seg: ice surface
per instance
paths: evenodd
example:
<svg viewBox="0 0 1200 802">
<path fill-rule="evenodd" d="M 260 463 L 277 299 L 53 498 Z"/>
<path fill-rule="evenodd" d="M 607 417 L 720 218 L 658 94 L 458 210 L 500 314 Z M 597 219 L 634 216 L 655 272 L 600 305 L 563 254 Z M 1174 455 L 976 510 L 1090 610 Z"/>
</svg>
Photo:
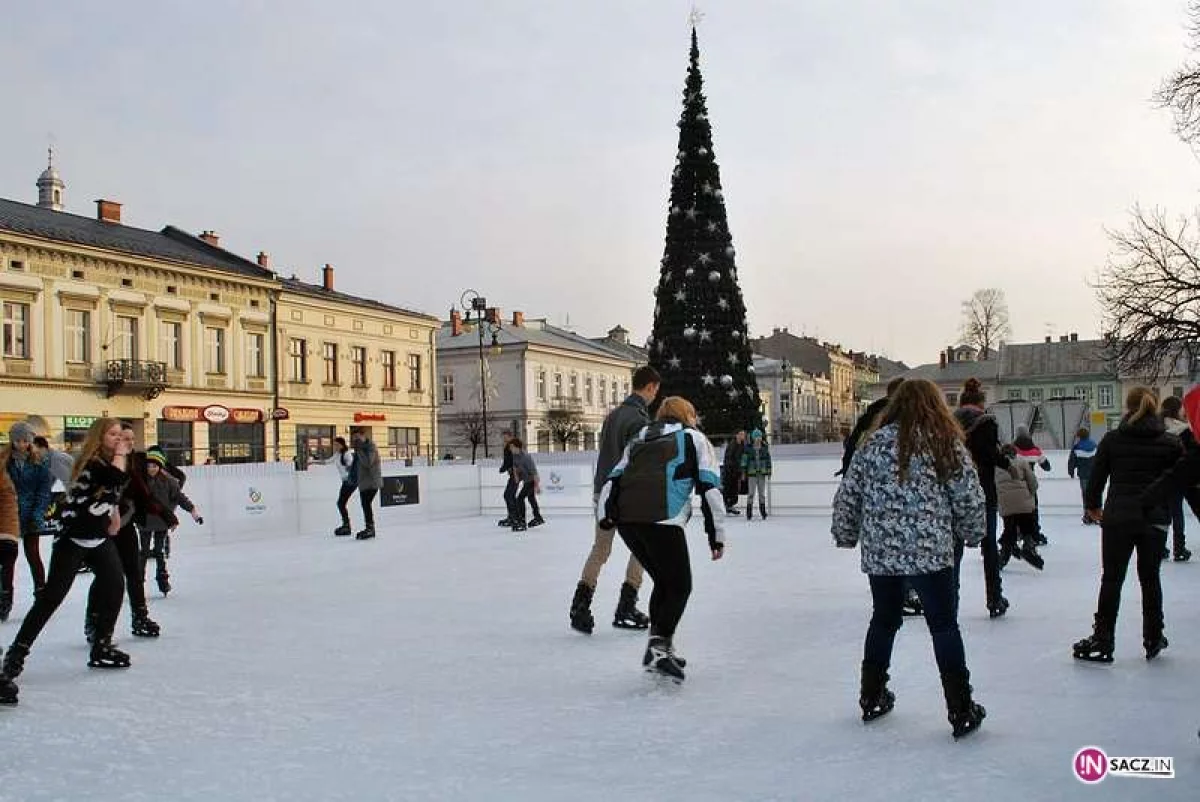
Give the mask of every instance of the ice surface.
<svg viewBox="0 0 1200 802">
<path fill-rule="evenodd" d="M 1196 800 L 1199 796 L 1200 564 L 1163 565 L 1170 650 L 1149 664 L 1140 650 L 1139 594 L 1131 569 L 1113 666 L 1080 665 L 1070 658 L 1070 643 L 1088 633 L 1097 585 L 1098 531 L 1066 516 L 1045 519 L 1047 569 L 1042 575 L 1017 562 L 1004 573 L 1009 617 L 991 622 L 985 613 L 979 553 L 969 552 L 964 579 L 963 624 L 977 695 L 990 712 L 981 733 L 959 743 L 951 739 L 926 629 L 912 620 L 900 631 L 892 674 L 898 705 L 891 715 L 866 727 L 857 717 L 857 676 L 869 605 L 857 553 L 833 549 L 826 519 L 814 517 L 732 522 L 727 559 L 713 564 L 693 523 L 694 594 L 676 641 L 690 674 L 681 688 L 652 679 L 639 667 L 645 634 L 610 628 L 627 552 L 619 544 L 601 579 L 594 608 L 599 626 L 590 638 L 569 631 L 566 610 L 592 537 L 590 521 L 581 516 L 557 518 L 519 538 L 484 518 L 385 530 L 369 542 L 313 536 L 217 545 L 177 536 L 171 563 L 176 590 L 166 601 L 152 593 L 152 613 L 165 630 L 157 642 L 131 638 L 125 610 L 118 638 L 134 657 L 127 672 L 88 670 L 81 628 L 86 574 L 39 641 L 21 678 L 21 706 L 1 711 L 0 799 L 9 800 L 92 799 L 155 800 L 855 800 Z M 1158 781 L 1111 778 L 1092 788 L 1074 780 L 1070 760 L 1078 747 L 1095 744 L 1112 755 L 1175 756 L 1177 779 Z M 0 635 L 7 644 L 29 604 L 24 562 L 18 566 L 18 607 Z"/>
</svg>

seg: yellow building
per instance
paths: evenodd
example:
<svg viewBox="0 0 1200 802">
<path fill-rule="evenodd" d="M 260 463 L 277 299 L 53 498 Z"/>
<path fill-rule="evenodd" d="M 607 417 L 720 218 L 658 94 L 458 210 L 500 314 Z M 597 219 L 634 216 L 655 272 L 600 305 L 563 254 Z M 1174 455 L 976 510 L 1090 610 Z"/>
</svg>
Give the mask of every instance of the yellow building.
<svg viewBox="0 0 1200 802">
<path fill-rule="evenodd" d="M 264 254 L 252 262 L 221 248 L 218 236 L 208 230 L 198 237 L 171 226 L 155 232 L 122 224 L 120 203 L 98 200 L 95 219 L 63 212 L 63 183 L 52 165 L 40 176 L 37 206 L 0 199 L 0 314 L 3 320 L 3 352 L 0 358 L 0 442 L 6 441 L 11 422 L 32 417 L 57 445 L 70 449 L 99 415 L 132 421 L 142 444 L 158 443 L 181 464 L 289 459 L 315 449 L 327 451 L 329 439 L 357 424 L 368 429 L 386 457 L 424 454 L 435 448 L 434 339 L 438 319 L 332 291 L 332 268 L 327 268 L 323 287 L 277 277 Z"/>
<path fill-rule="evenodd" d="M 325 265 L 320 285 L 309 284 L 294 278 L 283 280 L 278 302 L 278 345 L 280 356 L 279 415 L 281 457 L 328 455 L 333 436 L 348 436 L 352 427 L 367 430 L 385 458 L 436 456 L 437 408 L 435 394 L 436 359 L 435 336 L 441 325 L 438 318 L 335 291 L 333 267 Z"/>
</svg>

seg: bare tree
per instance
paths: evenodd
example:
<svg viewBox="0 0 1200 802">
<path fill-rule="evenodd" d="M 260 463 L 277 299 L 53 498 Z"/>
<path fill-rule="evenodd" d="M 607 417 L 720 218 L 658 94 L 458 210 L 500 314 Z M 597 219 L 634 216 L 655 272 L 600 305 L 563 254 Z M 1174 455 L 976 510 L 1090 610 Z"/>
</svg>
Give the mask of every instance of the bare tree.
<svg viewBox="0 0 1200 802">
<path fill-rule="evenodd" d="M 1184 372 L 1190 377 L 1200 338 L 1200 229 L 1196 219 L 1181 217 L 1173 221 L 1160 209 L 1148 211 L 1135 206 L 1127 230 L 1108 232 L 1113 249 L 1095 287 L 1104 312 L 1103 334 L 1110 355 L 1121 371 L 1154 383 L 1161 376 Z"/>
<path fill-rule="evenodd" d="M 1181 140 L 1194 148 L 1200 141 L 1200 61 L 1193 59 L 1186 62 L 1165 79 L 1153 96 L 1154 101 L 1159 107 L 1170 110 L 1173 117 L 1175 133 Z M 1200 0 L 1189 0 L 1187 31 L 1191 40 L 1189 47 L 1193 54 L 1200 52 Z"/>
<path fill-rule="evenodd" d="M 460 439 L 471 446 L 471 462 L 475 465 L 478 447 L 484 442 L 485 423 L 485 416 L 480 407 L 476 407 L 462 414 L 455 419 L 453 426 L 453 430 Z"/>
<path fill-rule="evenodd" d="M 980 353 L 980 359 L 988 359 L 996 352 L 1000 344 L 1011 336 L 1008 307 L 1002 290 L 995 288 L 977 290 L 969 300 L 963 302 L 962 309 L 963 318 L 961 332 L 963 342 L 977 349 Z"/>
<path fill-rule="evenodd" d="M 552 409 L 547 412 L 547 427 L 552 437 L 559 442 L 562 451 L 566 451 L 567 444 L 578 436 L 583 428 L 583 418 L 580 412 L 570 408 Z"/>
</svg>

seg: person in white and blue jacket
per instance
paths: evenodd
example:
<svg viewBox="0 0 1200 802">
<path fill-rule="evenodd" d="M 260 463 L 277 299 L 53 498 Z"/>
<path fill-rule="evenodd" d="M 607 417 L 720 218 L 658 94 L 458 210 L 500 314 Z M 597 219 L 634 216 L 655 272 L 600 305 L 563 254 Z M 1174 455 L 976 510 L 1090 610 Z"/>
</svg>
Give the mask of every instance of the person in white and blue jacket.
<svg viewBox="0 0 1200 802">
<path fill-rule="evenodd" d="M 906 380 L 897 390 L 877 430 L 857 450 L 835 496 L 832 525 L 835 544 L 842 549 L 861 545 L 861 568 L 868 576 L 874 609 L 864 645 L 859 702 L 865 722 L 889 713 L 896 696 L 886 687 L 895 636 L 900 627 L 906 585 L 914 589 L 922 602 L 946 699 L 948 717 L 957 738 L 980 727 L 986 711 L 973 700 L 963 641 L 957 619 L 956 544 L 978 546 L 985 536 L 985 495 L 961 429 L 945 404 L 940 388 L 928 380 Z"/>
<path fill-rule="evenodd" d="M 1068 459 L 1067 470 L 1068 476 L 1074 478 L 1077 474 L 1080 487 L 1083 510 L 1082 521 L 1084 525 L 1092 525 L 1096 523 L 1087 514 L 1086 496 L 1087 486 L 1090 480 L 1093 464 L 1098 448 L 1097 444 L 1090 436 L 1090 430 L 1086 428 L 1079 428 Z"/>
<path fill-rule="evenodd" d="M 663 399 L 654 422 L 642 429 L 626 447 L 620 460 L 610 472 L 600 492 L 597 505 L 598 526 L 609 531 L 614 527 L 655 583 L 649 600 L 650 634 L 642 666 L 682 682 L 686 661 L 674 654 L 673 636 L 686 607 L 692 587 L 690 560 L 684 530 L 692 512 L 692 493 L 698 493 L 713 561 L 723 557 L 725 508 L 721 490 L 720 467 L 713 445 L 696 429 L 697 415 L 692 404 L 679 396 Z"/>
</svg>

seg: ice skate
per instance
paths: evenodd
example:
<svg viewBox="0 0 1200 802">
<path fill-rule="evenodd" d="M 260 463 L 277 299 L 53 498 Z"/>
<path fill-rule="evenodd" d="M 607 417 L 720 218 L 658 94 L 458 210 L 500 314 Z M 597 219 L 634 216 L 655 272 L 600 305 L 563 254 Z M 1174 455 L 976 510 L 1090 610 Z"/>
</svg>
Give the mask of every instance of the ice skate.
<svg viewBox="0 0 1200 802">
<path fill-rule="evenodd" d="M 2 673 L 0 673 L 0 705 L 4 705 L 13 706 L 18 704 L 18 696 L 19 690 L 16 684 L 12 680 Z"/>
<path fill-rule="evenodd" d="M 594 589 L 581 580 L 577 586 L 571 605 L 569 614 L 570 624 L 573 629 L 585 634 L 592 634 L 594 627 L 594 618 L 589 608 L 594 594 Z"/>
<path fill-rule="evenodd" d="M 1192 553 L 1186 547 L 1180 547 L 1175 550 L 1173 558 L 1175 562 L 1187 562 L 1191 559 Z"/>
<path fill-rule="evenodd" d="M 135 612 L 133 618 L 131 632 L 134 637 L 156 638 L 160 636 L 161 630 L 159 624 L 152 620 L 149 616 L 147 610 L 143 609 Z"/>
<path fill-rule="evenodd" d="M 515 521 L 511 526 L 511 528 L 514 533 L 525 532 L 528 528 L 527 524 L 523 521 Z"/>
<path fill-rule="evenodd" d="M 1113 662 L 1114 645 L 1111 639 L 1103 638 L 1094 634 L 1073 644 L 1073 655 L 1075 659 L 1088 662 L 1109 663 Z"/>
<path fill-rule="evenodd" d="M 942 682 L 947 708 L 948 720 L 952 727 L 953 738 L 958 739 L 977 731 L 986 717 L 986 709 L 972 699 L 973 689 L 969 683 L 969 671 L 942 674 Z"/>
<path fill-rule="evenodd" d="M 161 594 L 165 597 L 171 592 L 172 588 L 169 579 L 169 573 L 164 569 L 160 569 L 156 574 L 156 584 Z"/>
<path fill-rule="evenodd" d="M 88 667 L 109 669 L 122 668 L 127 668 L 131 666 L 130 655 L 116 648 L 108 638 L 98 638 L 93 645 L 88 662 Z"/>
<path fill-rule="evenodd" d="M 23 671 L 25 660 L 29 653 L 29 647 L 24 644 L 14 642 L 4 655 L 2 663 L 0 663 L 0 672 L 10 680 L 14 680 L 19 677 Z"/>
<path fill-rule="evenodd" d="M 531 528 L 543 525 L 545 524 L 545 520 L 540 515 L 536 515 L 528 524 L 528 527 Z"/>
<path fill-rule="evenodd" d="M 627 582 L 622 584 L 618 604 L 614 613 L 613 626 L 617 628 L 643 630 L 649 628 L 649 620 L 648 616 L 636 608 L 638 590 Z"/>
<path fill-rule="evenodd" d="M 680 683 L 685 679 L 684 666 L 674 654 L 670 640 L 660 636 L 651 636 L 642 662 L 647 671 L 657 673 Z"/>
<path fill-rule="evenodd" d="M 766 520 L 768 517 L 767 509 L 765 504 L 760 504 L 760 513 L 763 520 Z"/>
<path fill-rule="evenodd" d="M 989 613 L 989 617 L 993 619 L 1003 617 L 1007 612 L 1010 606 L 1009 602 L 1004 596 L 1000 595 L 996 599 L 988 601 L 987 608 Z"/>
<path fill-rule="evenodd" d="M 1145 657 L 1148 661 L 1156 658 L 1169 644 L 1165 636 L 1160 634 L 1156 637 L 1148 638 L 1144 640 Z"/>
<path fill-rule="evenodd" d="M 352 533 L 352 529 L 348 523 L 343 523 L 334 530 L 334 536 L 341 537 L 350 536 Z"/>
<path fill-rule="evenodd" d="M 905 616 L 923 616 L 923 606 L 917 593 L 910 588 L 906 592 L 902 607 L 902 614 Z"/>
<path fill-rule="evenodd" d="M 11 613 L 13 605 L 13 591 L 0 591 L 0 622 L 7 621 Z"/>
<path fill-rule="evenodd" d="M 1028 541 L 1021 549 L 1021 558 L 1035 569 L 1040 571 L 1044 569 L 1044 560 L 1037 550 L 1036 545 Z"/>
<path fill-rule="evenodd" d="M 860 698 L 859 702 L 862 713 L 862 719 L 864 723 L 875 720 L 887 714 L 894 708 L 895 696 L 887 687 L 887 683 L 890 678 L 885 669 L 877 664 L 864 661 L 862 665 Z"/>
<path fill-rule="evenodd" d="M 375 529 L 373 525 L 367 525 L 364 529 L 355 534 L 355 540 L 365 540 L 374 538 L 376 535 Z"/>
</svg>

